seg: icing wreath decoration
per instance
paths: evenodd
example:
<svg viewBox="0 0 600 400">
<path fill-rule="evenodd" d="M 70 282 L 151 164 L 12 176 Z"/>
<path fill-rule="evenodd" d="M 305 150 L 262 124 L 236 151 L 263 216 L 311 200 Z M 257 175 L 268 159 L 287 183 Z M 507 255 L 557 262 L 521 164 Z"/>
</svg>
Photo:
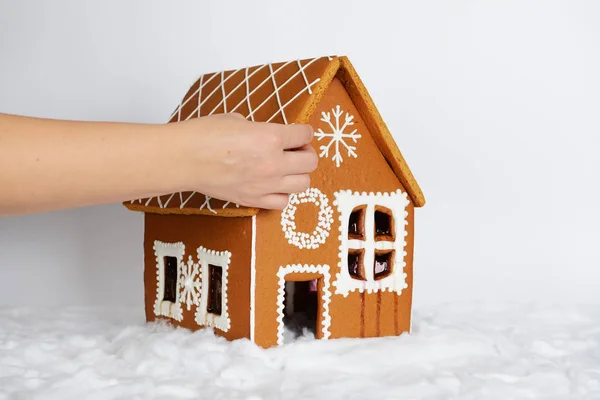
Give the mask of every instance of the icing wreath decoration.
<svg viewBox="0 0 600 400">
<path fill-rule="evenodd" d="M 288 205 L 283 211 L 281 217 L 281 223 L 285 236 L 289 243 L 301 249 L 305 248 L 314 249 L 325 243 L 333 222 L 333 210 L 326 195 L 316 188 L 311 188 L 300 193 L 290 195 L 290 199 Z M 318 224 L 312 233 L 300 232 L 296 231 L 295 216 L 298 204 L 307 203 L 314 203 L 319 208 L 318 219 Z"/>
</svg>

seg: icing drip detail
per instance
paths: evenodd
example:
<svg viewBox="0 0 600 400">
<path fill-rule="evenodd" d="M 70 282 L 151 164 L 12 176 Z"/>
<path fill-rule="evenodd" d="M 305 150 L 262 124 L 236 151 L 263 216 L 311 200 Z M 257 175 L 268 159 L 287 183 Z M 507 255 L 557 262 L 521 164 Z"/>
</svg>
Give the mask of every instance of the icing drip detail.
<svg viewBox="0 0 600 400">
<path fill-rule="evenodd" d="M 186 305 L 188 311 L 190 310 L 192 305 L 197 306 L 200 304 L 200 297 L 202 285 L 200 280 L 199 264 L 194 262 L 191 255 L 190 255 L 186 264 L 182 264 L 181 273 L 179 276 L 179 286 L 181 289 L 181 302 Z"/>
<path fill-rule="evenodd" d="M 330 132 L 326 133 L 320 128 L 315 133 L 315 137 L 320 141 L 325 138 L 330 138 L 329 144 L 320 146 L 321 152 L 319 156 L 329 158 L 329 152 L 332 146 L 335 145 L 332 160 L 338 168 L 343 160 L 341 153 L 340 146 L 341 143 L 346 149 L 349 157 L 357 158 L 356 147 L 348 144 L 346 140 L 357 143 L 357 139 L 361 138 L 361 135 L 356 133 L 357 129 L 347 133 L 345 132 L 347 128 L 354 125 L 353 116 L 346 112 L 343 123 L 339 120 L 343 113 L 339 105 L 330 112 L 322 112 L 322 121 L 328 124 Z M 332 122 L 332 113 L 335 120 L 336 121 Z"/>
<path fill-rule="evenodd" d="M 339 215 L 340 243 L 338 264 L 339 268 L 332 286 L 336 286 L 335 293 L 345 296 L 354 291 L 371 293 L 382 291 L 396 292 L 399 296 L 404 288 L 408 287 L 406 280 L 407 275 L 404 271 L 406 264 L 406 237 L 408 233 L 406 229 L 408 212 L 406 208 L 409 204 L 408 195 L 400 190 L 390 193 L 362 193 L 343 190 L 335 193 L 335 199 L 333 203 L 337 208 Z M 364 208 L 364 237 L 357 238 L 352 235 L 352 227 L 348 228 L 352 210 Z M 377 220 L 375 216 L 377 208 L 384 208 L 391 211 L 392 220 L 390 225 L 385 221 L 384 229 L 394 229 L 395 235 L 381 235 L 381 229 L 377 230 Z M 362 261 L 364 276 L 351 274 L 349 267 L 349 259 L 356 261 L 352 256 L 358 252 L 362 255 Z M 391 270 L 379 278 L 375 275 L 382 270 L 383 266 Z M 382 254 L 386 256 L 384 265 Z"/>
<path fill-rule="evenodd" d="M 227 251 L 217 251 L 207 249 L 201 246 L 197 251 L 197 255 L 201 269 L 202 283 L 200 301 L 200 305 L 196 308 L 195 321 L 198 325 L 214 327 L 226 333 L 230 328 L 231 323 L 228 311 L 228 271 L 231 257 L 231 253 Z M 220 314 L 208 312 L 211 280 L 210 273 L 210 268 L 221 268 L 220 283 L 219 289 L 221 302 L 219 306 Z"/>
<path fill-rule="evenodd" d="M 180 293 L 181 287 L 181 280 L 176 278 L 182 274 L 182 262 L 185 251 L 185 246 L 182 242 L 170 243 L 155 240 L 153 247 L 156 260 L 157 287 L 156 292 L 156 297 L 153 310 L 155 315 L 158 317 L 162 316 L 174 319 L 178 321 L 183 321 L 183 314 L 181 304 L 181 297 Z M 175 301 L 169 301 L 164 299 L 166 286 L 165 277 L 166 273 L 165 266 L 165 260 L 169 257 L 176 258 L 176 273 L 175 277 L 176 281 L 175 297 Z"/>
<path fill-rule="evenodd" d="M 278 280 L 277 313 L 277 344 L 282 346 L 284 339 L 284 307 L 286 275 L 293 273 L 306 273 L 321 274 L 323 283 L 321 305 L 323 312 L 322 311 L 321 325 L 322 339 L 328 339 L 330 335 L 331 318 L 329 308 L 331 300 L 330 280 L 331 278 L 329 265 L 322 265 L 294 264 L 280 267 L 277 274 Z"/>
<path fill-rule="evenodd" d="M 330 233 L 331 225 L 334 222 L 333 217 L 333 210 L 329 203 L 328 197 L 317 188 L 310 188 L 305 191 L 300 193 L 291 194 L 287 207 L 282 211 L 281 218 L 281 225 L 286 238 L 290 244 L 296 246 L 301 249 L 315 249 L 325 242 Z M 297 232 L 295 220 L 296 216 L 297 206 L 303 203 L 313 203 L 319 207 L 318 216 L 318 223 L 316 228 L 311 234 L 303 232 Z"/>
</svg>

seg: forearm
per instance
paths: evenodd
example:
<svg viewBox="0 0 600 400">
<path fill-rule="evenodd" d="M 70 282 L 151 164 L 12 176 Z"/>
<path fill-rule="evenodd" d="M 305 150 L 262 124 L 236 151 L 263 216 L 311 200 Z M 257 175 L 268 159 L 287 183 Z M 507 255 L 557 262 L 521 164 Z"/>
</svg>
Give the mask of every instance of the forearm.
<svg viewBox="0 0 600 400">
<path fill-rule="evenodd" d="M 28 213 L 115 202 L 169 193 L 183 189 L 183 175 L 177 166 L 181 165 L 178 159 L 184 156 L 178 147 L 177 138 L 168 135 L 164 125 L 49 120 L 0 114 L 0 215 Z"/>
</svg>

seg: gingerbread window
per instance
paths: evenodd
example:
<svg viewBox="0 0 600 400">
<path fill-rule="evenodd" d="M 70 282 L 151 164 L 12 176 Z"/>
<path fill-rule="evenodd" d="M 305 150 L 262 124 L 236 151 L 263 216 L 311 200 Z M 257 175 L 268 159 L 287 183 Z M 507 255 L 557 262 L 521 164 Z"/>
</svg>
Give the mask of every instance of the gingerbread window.
<svg viewBox="0 0 600 400">
<path fill-rule="evenodd" d="M 178 261 L 176 257 L 172 256 L 165 256 L 163 261 L 164 263 L 164 280 L 163 297 L 163 301 L 168 301 L 174 303 L 176 302 L 177 281 L 178 269 Z"/>
<path fill-rule="evenodd" d="M 374 221 L 375 241 L 395 241 L 394 226 L 393 215 L 391 210 L 385 207 L 377 206 L 374 212 Z"/>
<path fill-rule="evenodd" d="M 355 279 L 362 280 L 366 280 L 366 277 L 364 265 L 364 250 L 359 250 L 353 249 L 348 251 L 348 274 Z"/>
<path fill-rule="evenodd" d="M 407 207 L 410 204 L 406 193 L 400 190 L 386 193 L 371 193 L 343 190 L 335 193 L 336 199 L 335 203 L 342 221 L 340 225 L 339 268 L 334 285 L 337 293 L 345 296 L 354 291 L 367 291 L 371 292 L 391 290 L 400 293 L 407 286 L 404 260 L 406 243 Z"/>
<path fill-rule="evenodd" d="M 155 300 L 153 309 L 155 316 L 171 318 L 179 321 L 183 321 L 183 314 L 181 304 L 181 282 L 179 278 L 182 271 L 182 261 L 185 250 L 185 245 L 181 242 L 172 243 L 155 240 L 153 248 L 156 259 L 156 277 L 157 287 Z"/>
<path fill-rule="evenodd" d="M 377 205 L 370 209 L 369 218 L 367 216 L 367 205 L 360 205 L 353 208 L 348 217 L 348 234 L 349 246 L 347 254 L 347 264 L 349 276 L 353 279 L 367 281 L 367 276 L 365 262 L 365 247 L 367 247 L 366 230 L 366 225 L 370 224 L 368 232 L 373 235 L 372 240 L 385 248 L 387 242 L 391 244 L 395 239 L 393 213 L 389 208 Z M 392 271 L 394 256 L 393 251 L 387 251 L 378 249 L 371 255 L 373 263 L 371 267 L 373 271 L 372 276 L 374 280 L 379 280 L 389 276 Z"/>
<path fill-rule="evenodd" d="M 348 238 L 353 239 L 364 240 L 365 234 L 365 206 L 360 206 L 355 208 L 354 208 L 349 217 L 348 224 Z"/>
<path fill-rule="evenodd" d="M 224 250 L 220 251 L 209 249 L 202 246 L 197 249 L 198 260 L 200 265 L 202 281 L 200 304 L 197 308 L 194 319 L 197 324 L 201 326 L 208 326 L 216 328 L 224 332 L 229 331 L 231 324 L 228 308 L 228 272 L 232 254 L 228 251 Z"/>
<path fill-rule="evenodd" d="M 383 279 L 390 275 L 392 271 L 393 262 L 394 258 L 394 251 L 376 251 L 375 254 L 373 267 L 374 271 L 373 275 L 375 280 Z"/>
<path fill-rule="evenodd" d="M 207 311 L 212 314 L 221 315 L 222 311 L 222 267 L 210 264 L 209 265 L 209 281 L 208 283 L 209 287 L 208 294 L 209 294 L 207 307 Z"/>
</svg>

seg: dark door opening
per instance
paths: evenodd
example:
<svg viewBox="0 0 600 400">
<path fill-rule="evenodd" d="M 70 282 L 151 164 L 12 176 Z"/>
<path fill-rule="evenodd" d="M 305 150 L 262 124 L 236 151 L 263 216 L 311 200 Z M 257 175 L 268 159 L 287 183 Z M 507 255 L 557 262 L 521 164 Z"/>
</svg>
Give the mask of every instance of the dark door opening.
<svg viewBox="0 0 600 400">
<path fill-rule="evenodd" d="M 311 280 L 309 281 L 288 281 L 285 286 L 284 309 L 284 316 L 283 320 L 286 333 L 285 342 L 293 341 L 301 337 L 312 338 L 316 337 L 317 318 L 319 305 L 318 298 L 318 280 Z"/>
</svg>

